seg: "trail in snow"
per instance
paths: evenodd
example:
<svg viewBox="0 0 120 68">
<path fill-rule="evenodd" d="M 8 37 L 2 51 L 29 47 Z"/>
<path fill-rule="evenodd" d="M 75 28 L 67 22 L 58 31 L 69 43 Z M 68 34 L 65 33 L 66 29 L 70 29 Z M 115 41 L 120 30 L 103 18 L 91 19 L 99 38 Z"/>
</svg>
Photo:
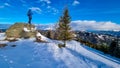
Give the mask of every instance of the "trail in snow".
<svg viewBox="0 0 120 68">
<path fill-rule="evenodd" d="M 38 35 L 41 35 L 42 39 L 47 41 L 50 43 L 40 43 L 34 42 L 35 40 L 35 38 L 27 39 L 20 39 L 19 41 L 13 42 L 7 42 L 8 46 L 4 48 L 0 49 L 0 67 L 5 68 L 119 68 L 120 66 L 119 61 L 111 57 L 110 58 L 115 60 L 118 62 L 115 62 L 105 58 L 106 56 L 103 57 L 104 54 L 100 54 L 94 50 L 88 47 L 89 48 L 83 47 L 80 43 L 75 41 L 71 41 L 67 42 L 66 48 L 58 48 L 57 44 L 61 42 L 56 40 L 51 40 L 40 34 Z M 13 48 L 11 45 L 17 45 L 17 46 Z"/>
</svg>

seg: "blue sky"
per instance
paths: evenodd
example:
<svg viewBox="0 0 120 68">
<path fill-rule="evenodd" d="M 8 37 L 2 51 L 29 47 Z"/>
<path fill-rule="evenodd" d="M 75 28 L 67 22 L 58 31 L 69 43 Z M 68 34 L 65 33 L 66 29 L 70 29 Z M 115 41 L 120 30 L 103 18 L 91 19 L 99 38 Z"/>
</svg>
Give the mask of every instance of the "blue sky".
<svg viewBox="0 0 120 68">
<path fill-rule="evenodd" d="M 55 23 L 58 22 L 59 17 L 62 15 L 63 9 L 67 4 L 70 12 L 71 19 L 72 21 L 79 20 L 88 20 L 101 21 L 109 21 L 113 22 L 117 24 L 120 24 L 120 1 L 118 0 L 0 0 L 0 23 L 8 23 L 23 22 L 27 22 L 28 20 L 26 13 L 27 14 L 28 9 L 32 9 L 33 11 L 33 16 L 32 23 L 45 24 L 51 23 Z"/>
</svg>

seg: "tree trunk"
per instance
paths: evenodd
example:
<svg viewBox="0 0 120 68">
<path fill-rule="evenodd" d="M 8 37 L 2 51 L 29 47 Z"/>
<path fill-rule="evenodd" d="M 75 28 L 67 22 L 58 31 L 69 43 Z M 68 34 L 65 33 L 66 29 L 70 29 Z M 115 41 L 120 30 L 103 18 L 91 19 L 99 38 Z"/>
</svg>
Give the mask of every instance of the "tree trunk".
<svg viewBox="0 0 120 68">
<path fill-rule="evenodd" d="M 64 47 L 66 47 L 66 41 L 64 40 L 63 48 Z"/>
</svg>

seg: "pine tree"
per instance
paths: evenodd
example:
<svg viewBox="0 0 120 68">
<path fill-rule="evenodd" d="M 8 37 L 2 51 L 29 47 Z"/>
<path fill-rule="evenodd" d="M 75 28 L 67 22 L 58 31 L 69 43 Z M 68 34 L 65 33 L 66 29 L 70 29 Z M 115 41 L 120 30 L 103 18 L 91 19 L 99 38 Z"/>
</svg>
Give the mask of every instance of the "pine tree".
<svg viewBox="0 0 120 68">
<path fill-rule="evenodd" d="M 109 48 L 109 53 L 112 55 L 114 55 L 114 51 L 115 51 L 117 45 L 117 41 L 115 40 L 113 40 L 110 45 Z"/>
<path fill-rule="evenodd" d="M 63 41 L 64 43 L 63 47 L 67 46 L 66 45 L 66 41 L 69 40 L 73 39 L 73 33 L 72 33 L 70 25 L 69 25 L 71 21 L 71 17 L 70 19 L 68 8 L 67 7 L 64 11 L 63 16 L 61 16 L 59 22 L 57 30 L 58 34 L 58 39 Z"/>
</svg>

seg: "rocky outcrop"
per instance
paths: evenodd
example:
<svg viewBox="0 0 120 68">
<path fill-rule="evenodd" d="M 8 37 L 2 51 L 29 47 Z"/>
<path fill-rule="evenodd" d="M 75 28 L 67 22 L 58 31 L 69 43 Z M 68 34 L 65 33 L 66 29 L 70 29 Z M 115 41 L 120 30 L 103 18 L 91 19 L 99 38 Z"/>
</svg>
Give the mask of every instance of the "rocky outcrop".
<svg viewBox="0 0 120 68">
<path fill-rule="evenodd" d="M 26 38 L 35 37 L 36 36 L 36 32 L 35 27 L 36 26 L 24 23 L 15 23 L 15 24 L 11 26 L 11 27 L 7 29 L 5 33 L 6 33 L 6 39 L 9 40 L 20 38 Z"/>
</svg>

